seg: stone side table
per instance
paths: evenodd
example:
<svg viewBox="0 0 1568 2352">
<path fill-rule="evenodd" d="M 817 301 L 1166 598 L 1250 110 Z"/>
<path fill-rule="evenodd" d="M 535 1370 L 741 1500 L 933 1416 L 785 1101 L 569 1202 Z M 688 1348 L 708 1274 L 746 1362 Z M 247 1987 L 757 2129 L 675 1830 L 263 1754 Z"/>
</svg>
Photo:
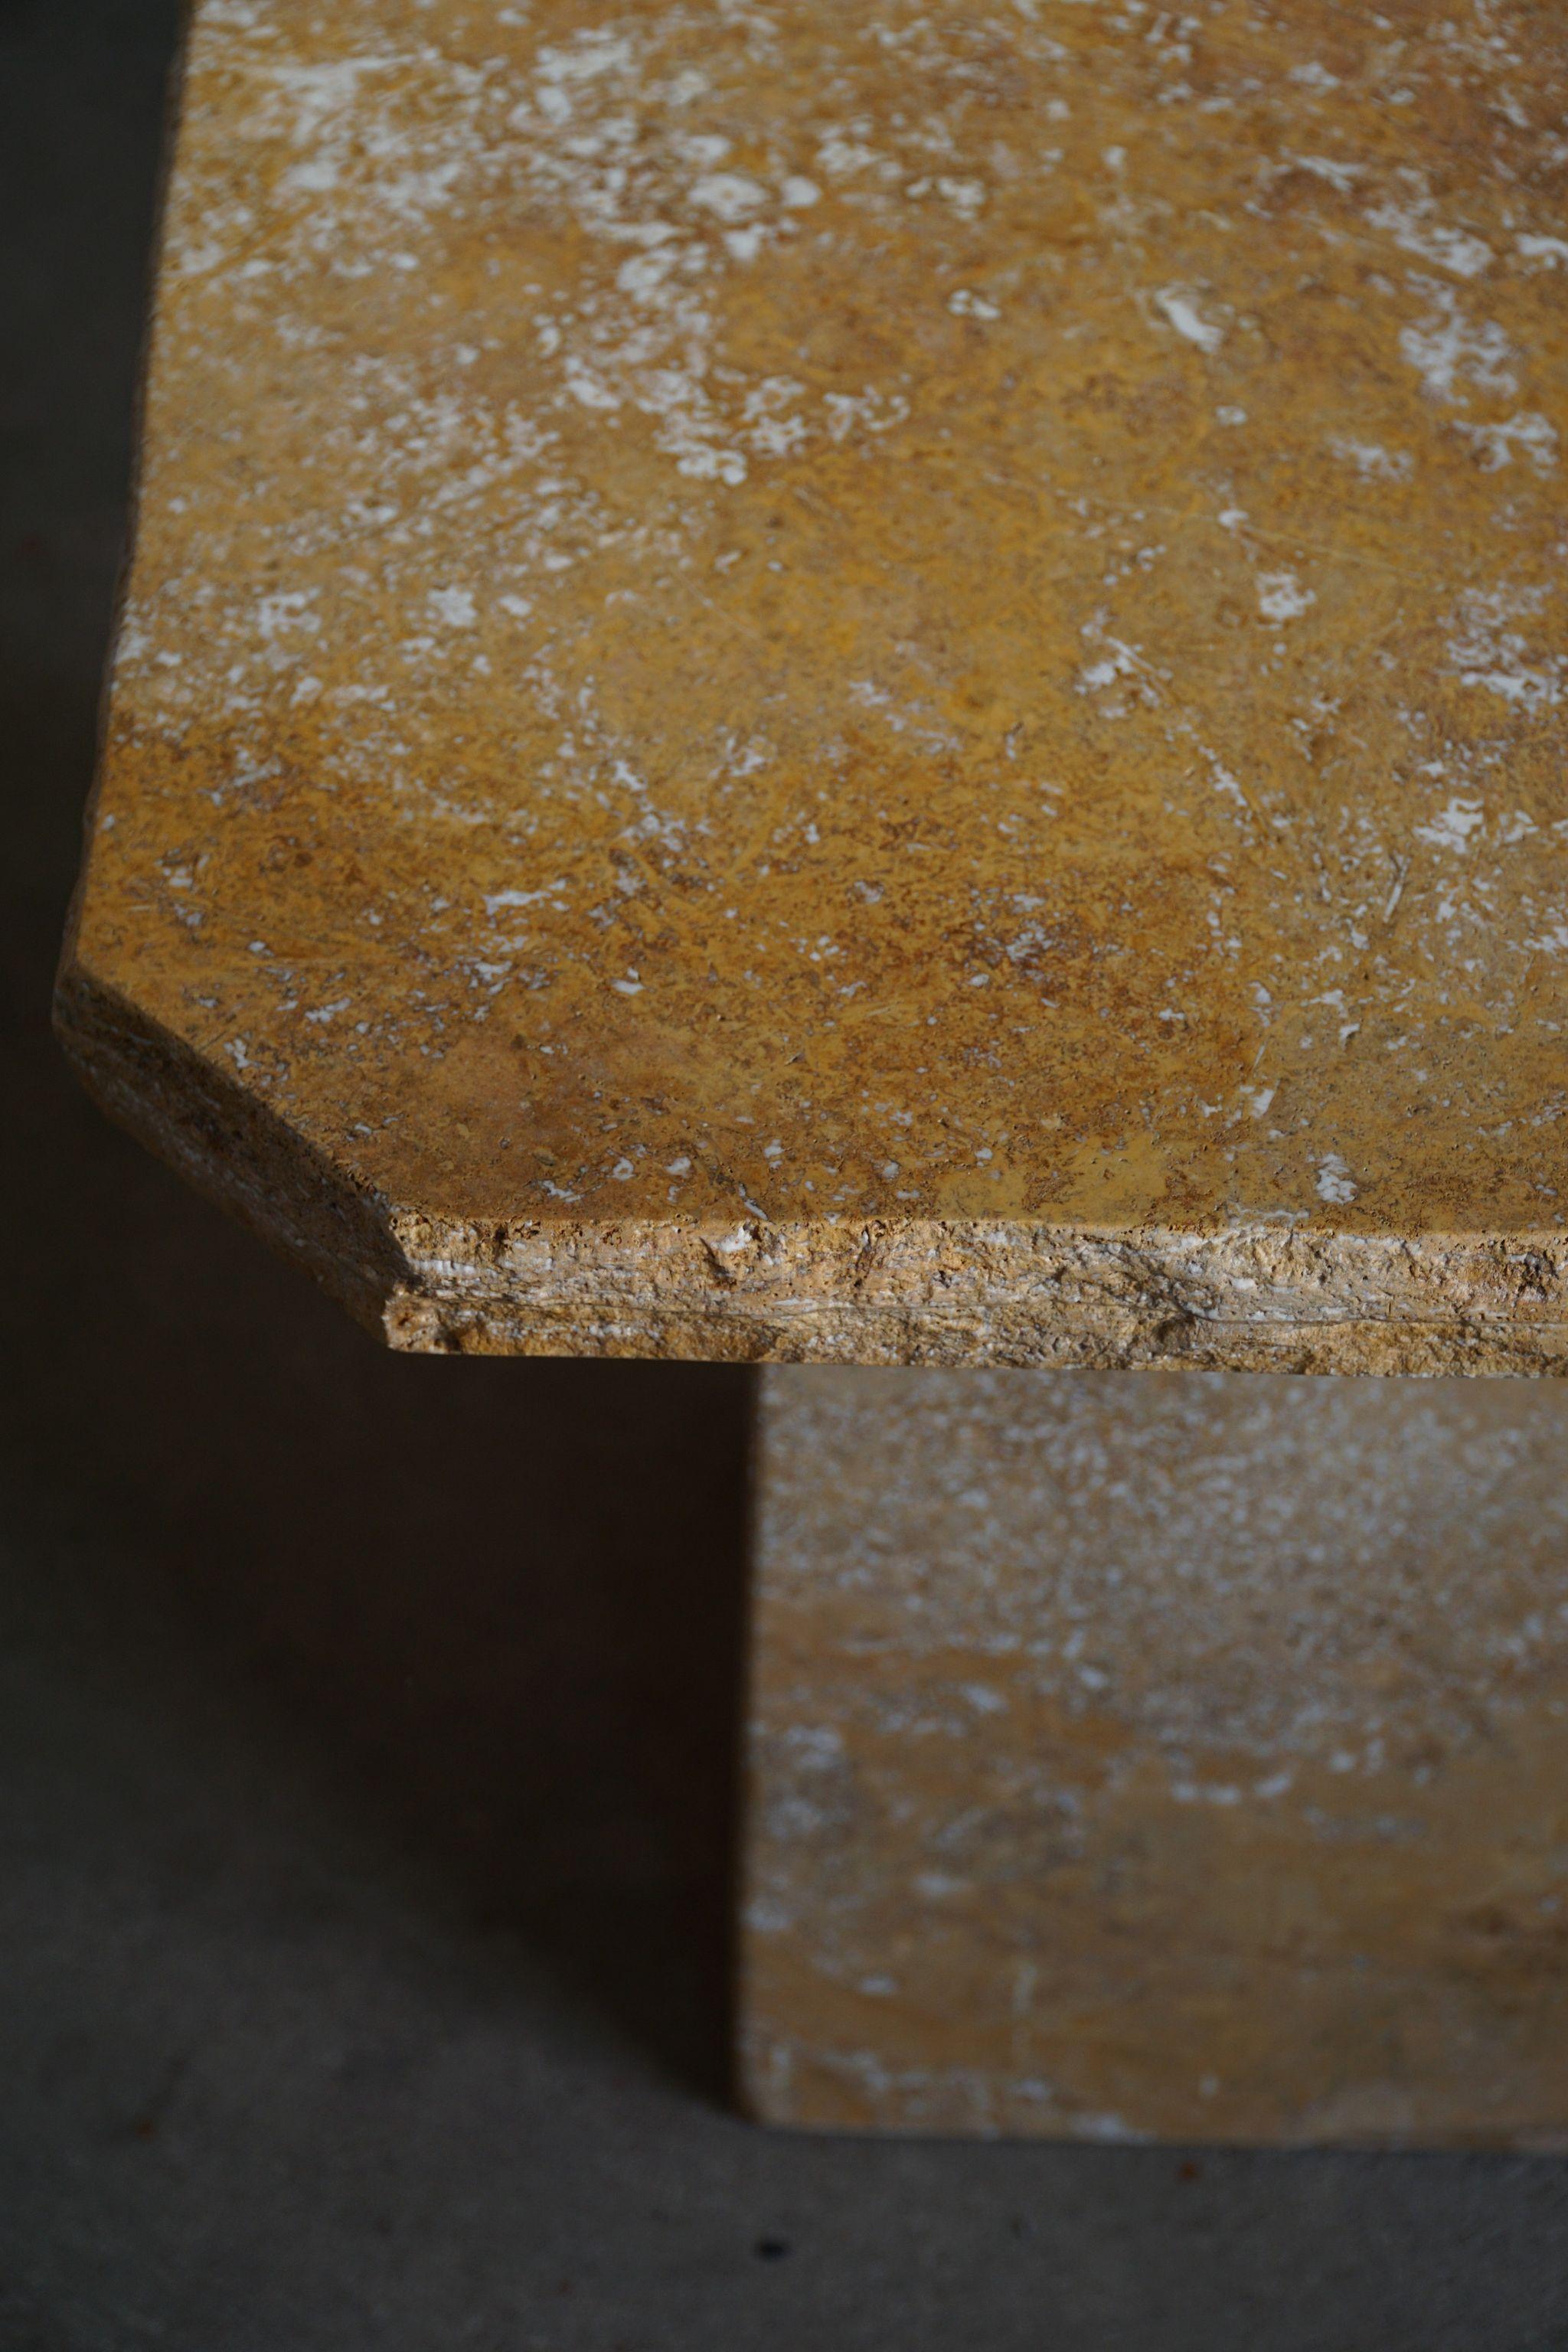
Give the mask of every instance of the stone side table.
<svg viewBox="0 0 1568 2352">
<path fill-rule="evenodd" d="M 1079 5 L 1065 0 L 705 0 L 603 11 L 570 0 L 198 0 L 190 31 L 153 312 L 137 531 L 58 1022 L 104 1107 L 403 1349 L 722 1357 L 761 1362 L 743 2027 L 749 2098 L 771 2119 L 882 2127 L 1558 2145 L 1568 2118 L 1568 1424 L 1551 1382 L 1568 1362 L 1562 1125 L 1568 911 L 1563 614 L 1568 32 L 1542 6 Z"/>
</svg>

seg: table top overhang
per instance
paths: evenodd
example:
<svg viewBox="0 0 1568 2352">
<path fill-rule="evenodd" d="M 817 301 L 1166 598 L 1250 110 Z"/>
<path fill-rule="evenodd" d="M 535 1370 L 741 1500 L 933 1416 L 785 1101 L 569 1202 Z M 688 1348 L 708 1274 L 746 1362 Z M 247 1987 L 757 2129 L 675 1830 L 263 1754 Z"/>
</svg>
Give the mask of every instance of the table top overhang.
<svg viewBox="0 0 1568 2352">
<path fill-rule="evenodd" d="M 201 0 L 191 28 L 155 294 L 138 521 L 61 1026 L 109 1106 L 404 1344 L 932 1360 L 1271 1363 L 1342 1370 L 1554 1370 L 1566 1360 L 1562 1129 L 1568 899 L 1562 432 L 1568 431 L 1568 24 L 1542 6 L 1215 3 L 1184 15 L 1108 0 L 692 0 L 679 5 Z"/>
</svg>

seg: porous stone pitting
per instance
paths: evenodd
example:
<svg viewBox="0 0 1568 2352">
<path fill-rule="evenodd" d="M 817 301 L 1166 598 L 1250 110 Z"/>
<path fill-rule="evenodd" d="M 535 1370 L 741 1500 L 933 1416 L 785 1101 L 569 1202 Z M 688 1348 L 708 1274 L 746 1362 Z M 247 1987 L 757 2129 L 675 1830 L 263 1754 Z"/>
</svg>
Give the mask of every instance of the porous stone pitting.
<svg viewBox="0 0 1568 2352">
<path fill-rule="evenodd" d="M 1568 1329 L 1560 1307 L 1568 1253 L 1560 1236 L 1399 1239 L 1261 1225 L 1209 1235 L 1157 1228 L 1068 1232 L 1024 1223 L 858 1222 L 710 1224 L 632 1220 L 608 1228 L 559 1219 L 484 1226 L 388 1212 L 215 1067 L 109 996 L 81 990 L 68 974 L 60 987 L 68 1038 L 81 1072 L 110 1114 L 318 1280 L 394 1348 L 431 1352 L 657 1356 L 705 1360 L 1363 1372 L 1558 1374 L 1568 1368 Z"/>
<path fill-rule="evenodd" d="M 471 8 L 465 0 L 201 0 L 195 10 L 154 306 L 139 517 L 85 876 L 59 1000 L 66 1043 L 107 1105 L 403 1347 L 916 1360 L 1547 1372 L 1563 1369 L 1562 1045 L 1568 909 L 1561 473 L 1568 43 L 1557 13 L 1510 0 L 1450 9 L 1216 0 L 1183 16 L 1047 0 L 754 0 Z"/>
<path fill-rule="evenodd" d="M 1099 1380 L 1089 1374 L 772 1370 L 762 1378 L 742 2026 L 749 2099 L 768 2121 L 816 2126 L 1131 2138 L 1563 2147 L 1568 2129 L 1568 1412 L 1556 1389 L 1500 1382 Z"/>
</svg>

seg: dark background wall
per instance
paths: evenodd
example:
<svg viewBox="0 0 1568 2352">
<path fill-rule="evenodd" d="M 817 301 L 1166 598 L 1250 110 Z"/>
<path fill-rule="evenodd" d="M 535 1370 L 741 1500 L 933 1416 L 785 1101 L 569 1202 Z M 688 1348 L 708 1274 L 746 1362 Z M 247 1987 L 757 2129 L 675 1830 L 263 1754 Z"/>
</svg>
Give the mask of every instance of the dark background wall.
<svg viewBox="0 0 1568 2352">
<path fill-rule="evenodd" d="M 0 0 L 0 2352 L 660 2352 L 1061 2347 L 1061 2352 L 1539 2352 L 1568 2343 L 1568 2179 L 1558 2159 L 1292 2157 L 819 2140 L 760 2134 L 723 2109 L 725 1938 L 741 1643 L 744 1375 L 710 1368 L 425 1362 L 386 1356 L 110 1129 L 74 1092 L 47 1032 L 50 972 L 73 869 L 121 533 L 163 93 L 178 13 L 163 0 Z"/>
</svg>

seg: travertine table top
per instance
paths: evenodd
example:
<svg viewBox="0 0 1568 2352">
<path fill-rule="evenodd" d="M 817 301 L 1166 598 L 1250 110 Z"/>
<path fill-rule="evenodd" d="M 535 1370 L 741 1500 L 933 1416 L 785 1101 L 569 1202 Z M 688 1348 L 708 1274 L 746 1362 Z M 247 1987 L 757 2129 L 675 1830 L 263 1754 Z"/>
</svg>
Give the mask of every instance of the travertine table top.
<svg viewBox="0 0 1568 2352">
<path fill-rule="evenodd" d="M 1568 429 L 1568 19 L 1531 0 L 1207 1 L 1185 13 L 1126 0 L 640 0 L 615 8 L 563 0 L 201 0 L 191 36 L 155 301 L 140 517 L 61 1026 L 100 1097 L 404 1345 L 950 1360 L 1552 1370 L 1567 1364 L 1563 1035 L 1568 899 L 1562 434 Z"/>
</svg>

